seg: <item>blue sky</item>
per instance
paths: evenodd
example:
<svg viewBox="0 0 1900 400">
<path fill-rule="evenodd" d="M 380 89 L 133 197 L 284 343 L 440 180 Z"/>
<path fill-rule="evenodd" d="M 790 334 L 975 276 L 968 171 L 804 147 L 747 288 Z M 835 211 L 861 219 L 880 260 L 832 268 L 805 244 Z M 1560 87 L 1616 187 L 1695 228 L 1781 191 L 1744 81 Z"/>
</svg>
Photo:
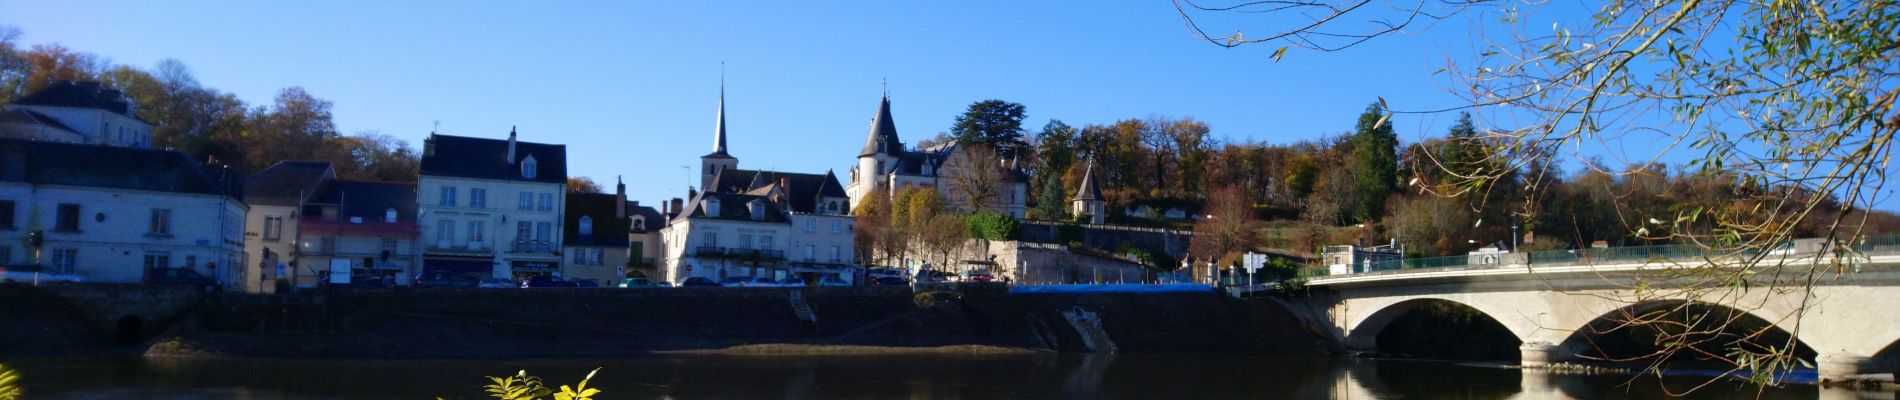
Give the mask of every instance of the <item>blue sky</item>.
<svg viewBox="0 0 1900 400">
<path fill-rule="evenodd" d="M 500 138 L 517 125 L 524 140 L 568 145 L 569 172 L 611 185 L 615 175 L 625 175 L 633 199 L 650 202 L 684 195 L 690 167 L 709 150 L 723 61 L 731 151 L 744 168 L 846 174 L 865 137 L 883 82 L 888 80 L 899 134 L 910 144 L 945 130 L 968 103 L 993 97 L 1025 104 L 1032 133 L 1053 117 L 1077 126 L 1152 115 L 1191 116 L 1208 122 L 1221 140 L 1287 143 L 1348 131 L 1363 108 L 1380 95 L 1397 109 L 1432 109 L 1458 104 L 1434 71 L 1471 45 L 1462 22 L 1326 54 L 1294 50 L 1278 63 L 1267 58 L 1274 46 L 1222 49 L 1191 38 L 1167 1 L 1078 3 L 1028 2 L 692 3 L 425 1 L 201 2 L 2 1 L 0 23 L 22 28 L 24 44 L 55 43 L 147 69 L 166 57 L 182 60 L 205 85 L 235 93 L 251 104 L 267 104 L 278 89 L 296 85 L 335 103 L 335 121 L 344 133 L 378 131 L 408 140 L 416 148 L 438 120 L 440 133 Z M 1404 141 L 1441 134 L 1453 115 L 1406 115 L 1393 120 Z"/>
</svg>

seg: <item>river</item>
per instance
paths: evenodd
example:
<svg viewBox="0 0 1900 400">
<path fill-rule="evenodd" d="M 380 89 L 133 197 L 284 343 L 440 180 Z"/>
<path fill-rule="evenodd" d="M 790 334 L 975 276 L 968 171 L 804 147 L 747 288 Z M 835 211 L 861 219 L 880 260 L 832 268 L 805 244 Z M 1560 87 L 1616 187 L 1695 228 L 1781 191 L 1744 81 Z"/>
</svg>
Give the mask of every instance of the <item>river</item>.
<svg viewBox="0 0 1900 400">
<path fill-rule="evenodd" d="M 332 360 L 57 358 L 10 357 L 0 360 L 21 372 L 27 399 L 378 399 L 481 399 L 485 376 L 506 375 L 524 369 L 556 386 L 575 383 L 591 369 L 601 368 L 590 385 L 602 389 L 604 399 L 783 399 L 830 398 L 923 399 L 1085 398 L 1098 399 L 1282 398 L 1430 399 L 1663 398 L 1665 387 L 1680 391 L 1707 380 L 1693 377 L 1566 376 L 1440 361 L 1292 358 L 1202 354 L 1130 355 L 1037 355 L 971 356 L 812 356 L 808 357 L 670 356 L 594 359 L 505 360 Z M 1805 385 L 1760 390 L 1741 382 L 1722 382 L 1701 389 L 1686 398 L 1750 398 L 1779 399 L 1852 398 L 1856 393 Z M 1876 393 L 1881 398 L 1893 398 L 1893 393 Z"/>
</svg>

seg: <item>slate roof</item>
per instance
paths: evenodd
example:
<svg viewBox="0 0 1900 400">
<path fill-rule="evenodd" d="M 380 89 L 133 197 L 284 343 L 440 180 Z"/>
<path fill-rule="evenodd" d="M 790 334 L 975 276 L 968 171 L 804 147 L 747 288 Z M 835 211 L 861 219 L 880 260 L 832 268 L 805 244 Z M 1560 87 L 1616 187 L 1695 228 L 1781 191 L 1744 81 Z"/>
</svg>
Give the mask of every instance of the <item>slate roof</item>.
<svg viewBox="0 0 1900 400">
<path fill-rule="evenodd" d="M 617 195 L 594 193 L 568 193 L 565 198 L 566 206 L 563 225 L 564 245 L 584 246 L 626 247 L 629 243 L 628 233 L 630 228 L 630 221 L 626 218 L 616 218 L 615 211 Z M 582 241 L 579 221 L 584 216 L 592 218 L 590 238 Z"/>
<path fill-rule="evenodd" d="M 818 201 L 826 197 L 849 198 L 834 173 L 828 171 L 824 174 L 814 174 L 734 169 L 726 169 L 715 176 L 715 187 L 710 190 L 725 193 L 737 193 L 757 195 L 764 195 L 760 189 L 783 187 L 788 197 L 791 211 L 799 213 L 817 213 Z"/>
<path fill-rule="evenodd" d="M 644 230 L 640 230 L 632 229 L 630 222 L 629 232 L 636 233 L 642 233 L 656 231 L 665 225 L 666 221 L 664 214 L 655 208 L 646 206 L 635 206 L 636 202 L 628 202 L 628 214 L 630 217 L 635 216 L 643 216 L 646 222 Z"/>
<path fill-rule="evenodd" d="M 282 161 L 245 178 L 243 197 L 246 203 L 256 205 L 298 206 L 319 193 L 323 184 L 337 178 L 331 163 L 318 161 Z"/>
<path fill-rule="evenodd" d="M 896 156 L 903 152 L 903 146 L 898 136 L 890 110 L 890 102 L 888 96 L 881 97 L 878 112 L 871 121 L 870 130 L 860 156 L 868 156 L 877 154 L 881 152 L 887 155 Z M 877 142 L 879 138 L 883 139 L 886 145 L 883 149 L 878 149 Z"/>
<path fill-rule="evenodd" d="M 340 206 L 338 221 L 329 224 L 328 228 L 363 234 L 394 233 L 419 233 L 416 184 L 412 182 L 393 182 L 350 180 L 330 180 L 325 183 L 322 189 L 309 199 L 306 205 L 305 216 L 321 215 L 320 207 L 328 205 Z M 385 222 L 385 212 L 393 207 L 397 215 L 395 223 Z M 307 217 L 302 222 L 306 228 L 324 228 L 311 224 L 317 220 Z M 362 224 L 349 223 L 349 217 L 361 217 Z"/>
<path fill-rule="evenodd" d="M 0 123 L 15 124 L 22 124 L 43 125 L 71 132 L 77 133 L 77 131 L 53 118 L 44 114 L 30 110 L 22 109 L 14 109 L 0 113 Z"/>
<path fill-rule="evenodd" d="M 683 221 L 689 219 L 713 219 L 769 223 L 790 223 L 779 207 L 768 198 L 762 196 L 732 193 L 710 192 L 701 192 L 698 196 L 686 202 L 681 213 L 687 218 L 680 218 L 675 221 Z M 761 201 L 765 207 L 764 220 L 752 220 L 747 204 L 755 200 Z M 708 215 L 701 205 L 703 199 L 718 199 L 720 203 L 720 213 L 716 215 Z"/>
<path fill-rule="evenodd" d="M 218 195 L 236 195 L 235 178 L 225 179 L 220 177 L 228 172 L 203 167 L 181 152 L 11 139 L 0 139 L 0 181 L 23 183 Z"/>
<path fill-rule="evenodd" d="M 1102 200 L 1103 198 L 1099 189 L 1099 185 L 1095 181 L 1092 175 L 1093 167 L 1092 159 L 1086 168 L 1085 174 L 1081 181 L 1078 189 L 1072 200 Z"/>
<path fill-rule="evenodd" d="M 135 114 L 131 103 L 122 92 L 96 81 L 62 81 L 55 82 L 40 90 L 15 99 L 12 104 L 21 105 L 49 106 L 99 109 L 133 118 L 148 123 Z"/>
<path fill-rule="evenodd" d="M 426 175 L 554 183 L 565 183 L 567 178 L 564 145 L 558 145 L 516 141 L 515 160 L 507 160 L 508 140 L 433 134 L 425 140 L 432 141 L 433 152 L 426 150 L 420 162 L 420 175 Z M 537 171 L 534 178 L 523 178 L 520 169 L 520 162 L 531 156 L 537 161 Z M 432 146 L 425 143 L 425 148 Z"/>
</svg>

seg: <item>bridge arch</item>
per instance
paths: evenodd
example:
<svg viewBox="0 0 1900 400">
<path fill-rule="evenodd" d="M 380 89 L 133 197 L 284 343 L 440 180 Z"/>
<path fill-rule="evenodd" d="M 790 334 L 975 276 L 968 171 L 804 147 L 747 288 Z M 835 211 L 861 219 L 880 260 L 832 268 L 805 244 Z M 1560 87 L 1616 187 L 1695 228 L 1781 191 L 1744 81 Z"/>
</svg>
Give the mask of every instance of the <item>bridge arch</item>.
<svg viewBox="0 0 1900 400">
<path fill-rule="evenodd" d="M 1380 350 L 1378 346 L 1379 336 L 1394 322 L 1404 316 L 1429 305 L 1439 303 L 1455 305 L 1473 310 L 1478 314 L 1504 328 L 1515 342 L 1509 345 L 1514 346 L 1521 344 L 1528 333 L 1499 317 L 1504 309 L 1495 304 L 1467 299 L 1457 299 L 1450 296 L 1422 296 L 1409 297 L 1382 304 L 1362 304 L 1358 306 L 1370 306 L 1370 310 L 1347 324 L 1343 340 L 1349 349 L 1361 351 L 1373 351 Z"/>
<path fill-rule="evenodd" d="M 1704 358 L 1726 355 L 1730 348 L 1738 346 L 1758 352 L 1767 350 L 1767 346 L 1783 347 L 1793 342 L 1795 354 L 1809 363 L 1815 361 L 1815 350 L 1792 329 L 1794 316 L 1764 307 L 1748 309 L 1710 302 L 1679 299 L 1661 299 L 1628 304 L 1600 314 L 1583 323 L 1556 347 L 1563 357 L 1577 357 L 1608 362 L 1633 361 L 1655 354 L 1654 341 L 1663 331 L 1686 335 L 1695 347 L 1679 353 L 1677 357 Z"/>
</svg>

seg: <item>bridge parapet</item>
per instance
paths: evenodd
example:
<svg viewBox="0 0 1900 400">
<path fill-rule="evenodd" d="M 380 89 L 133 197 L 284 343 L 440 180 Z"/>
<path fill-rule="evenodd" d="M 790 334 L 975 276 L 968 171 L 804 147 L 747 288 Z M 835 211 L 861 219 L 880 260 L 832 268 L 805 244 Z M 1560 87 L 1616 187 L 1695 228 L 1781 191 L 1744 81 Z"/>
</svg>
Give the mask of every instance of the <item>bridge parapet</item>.
<svg viewBox="0 0 1900 400">
<path fill-rule="evenodd" d="M 1750 258 L 1762 256 L 1763 265 L 1775 264 L 1788 265 L 1815 262 L 1815 255 L 1825 255 L 1830 249 L 1819 239 L 1800 239 L 1781 249 L 1761 251 L 1754 250 L 1720 253 L 1700 245 L 1673 245 L 1639 246 L 1472 255 L 1384 260 L 1353 266 L 1352 273 L 1309 278 L 1308 285 L 1366 281 L 1365 277 L 1414 274 L 1443 275 L 1464 271 L 1500 270 L 1509 273 L 1573 270 L 1578 267 L 1642 268 L 1646 266 L 1675 268 L 1685 265 L 1715 262 L 1737 265 Z M 1839 247 L 1849 263 L 1858 268 L 1862 265 L 1874 263 L 1879 256 L 1900 256 L 1900 235 L 1885 235 L 1866 238 L 1855 245 Z"/>
</svg>

